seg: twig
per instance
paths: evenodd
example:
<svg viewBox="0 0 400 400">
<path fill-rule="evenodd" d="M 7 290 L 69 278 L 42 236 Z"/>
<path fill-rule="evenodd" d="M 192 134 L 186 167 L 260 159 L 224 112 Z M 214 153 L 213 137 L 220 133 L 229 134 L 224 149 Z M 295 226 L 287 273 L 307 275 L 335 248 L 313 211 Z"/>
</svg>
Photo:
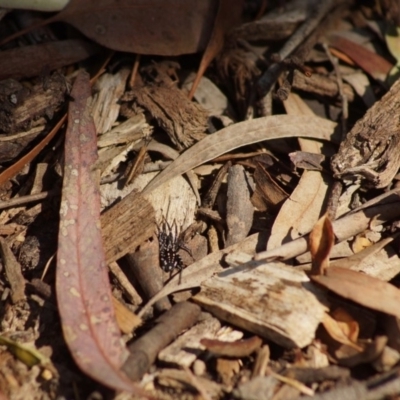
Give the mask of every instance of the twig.
<svg viewBox="0 0 400 400">
<path fill-rule="evenodd" d="M 341 122 L 342 126 L 342 139 L 343 141 L 347 133 L 348 106 L 348 101 L 347 97 L 344 92 L 343 85 L 343 81 L 340 70 L 337 58 L 332 55 L 326 43 L 323 43 L 322 45 L 330 61 L 334 68 L 339 92 L 339 96 L 341 100 L 342 110 Z"/>
<path fill-rule="evenodd" d="M 340 197 L 343 189 L 343 185 L 340 181 L 336 180 L 335 180 L 332 186 L 330 191 L 326 209 L 326 212 L 330 220 L 333 221 L 336 219 L 336 215 Z"/>
<path fill-rule="evenodd" d="M 42 200 L 49 198 L 50 198 L 59 194 L 59 190 L 52 190 L 48 191 L 45 191 L 40 193 L 28 195 L 10 199 L 10 200 L 0 202 L 0 209 L 3 209 L 10 208 L 23 205 Z"/>
<path fill-rule="evenodd" d="M 109 264 L 109 268 L 113 275 L 117 279 L 123 290 L 129 298 L 129 301 L 136 306 L 142 304 L 142 299 L 139 295 L 122 270 L 115 261 Z"/>
<path fill-rule="evenodd" d="M 154 362 L 160 350 L 162 349 L 175 339 L 182 331 L 189 328 L 195 324 L 199 316 L 201 311 L 200 307 L 192 303 L 186 302 L 182 302 L 175 305 L 158 319 L 156 326 L 140 338 L 128 346 L 131 353 L 122 368 L 129 378 L 134 381 L 138 381 Z"/>
<path fill-rule="evenodd" d="M 335 4 L 335 0 L 325 0 L 327 1 L 320 2 L 313 13 L 296 31 L 277 54 L 278 57 L 281 61 L 288 57 L 310 34 L 314 30 Z M 270 90 L 285 67 L 281 62 L 271 65 L 258 81 L 258 88 L 260 97 L 264 97 Z"/>
</svg>

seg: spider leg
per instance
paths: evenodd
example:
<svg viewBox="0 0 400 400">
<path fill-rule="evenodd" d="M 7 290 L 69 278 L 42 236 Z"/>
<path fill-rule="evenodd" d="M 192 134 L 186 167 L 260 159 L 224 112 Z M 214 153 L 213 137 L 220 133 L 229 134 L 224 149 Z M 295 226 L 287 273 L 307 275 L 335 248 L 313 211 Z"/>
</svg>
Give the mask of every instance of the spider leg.
<svg viewBox="0 0 400 400">
<path fill-rule="evenodd" d="M 183 241 L 180 241 L 178 244 L 179 249 L 181 249 L 185 251 L 193 258 L 193 255 L 191 250 L 187 247 Z"/>
</svg>

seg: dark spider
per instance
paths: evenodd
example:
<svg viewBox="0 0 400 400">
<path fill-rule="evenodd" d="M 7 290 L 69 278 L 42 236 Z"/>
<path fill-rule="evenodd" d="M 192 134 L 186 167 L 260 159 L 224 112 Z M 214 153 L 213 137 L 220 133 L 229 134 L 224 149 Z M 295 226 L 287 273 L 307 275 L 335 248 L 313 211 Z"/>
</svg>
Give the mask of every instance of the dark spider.
<svg viewBox="0 0 400 400">
<path fill-rule="evenodd" d="M 178 253 L 180 249 L 187 251 L 191 255 L 191 251 L 185 245 L 181 238 L 176 221 L 174 220 L 171 226 L 164 217 L 161 224 L 157 226 L 157 235 L 159 243 L 159 253 L 160 267 L 166 272 L 172 273 L 175 269 L 178 269 L 180 274 L 179 282 L 180 284 L 182 270 L 184 267 L 183 261 Z"/>
</svg>

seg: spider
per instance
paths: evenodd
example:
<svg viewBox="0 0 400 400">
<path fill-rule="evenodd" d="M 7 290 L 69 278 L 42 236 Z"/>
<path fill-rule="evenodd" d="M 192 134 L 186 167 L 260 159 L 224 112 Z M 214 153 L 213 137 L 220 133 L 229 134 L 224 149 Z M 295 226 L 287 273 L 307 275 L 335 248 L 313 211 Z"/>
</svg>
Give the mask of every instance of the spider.
<svg viewBox="0 0 400 400">
<path fill-rule="evenodd" d="M 179 283 L 180 285 L 182 271 L 184 267 L 184 264 L 178 252 L 181 249 L 185 250 L 188 254 L 192 255 L 191 251 L 185 245 L 181 238 L 181 234 L 178 231 L 178 227 L 175 219 L 172 224 L 169 224 L 167 220 L 163 217 L 162 223 L 157 226 L 157 235 L 159 243 L 159 251 L 160 267 L 166 272 L 172 273 L 175 269 L 178 269 L 180 274 Z"/>
</svg>

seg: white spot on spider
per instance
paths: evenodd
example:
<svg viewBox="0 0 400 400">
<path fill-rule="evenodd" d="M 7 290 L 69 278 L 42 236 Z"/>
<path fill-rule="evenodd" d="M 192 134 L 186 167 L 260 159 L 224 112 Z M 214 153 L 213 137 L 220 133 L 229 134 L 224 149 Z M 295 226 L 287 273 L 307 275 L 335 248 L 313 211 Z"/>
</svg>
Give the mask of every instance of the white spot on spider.
<svg viewBox="0 0 400 400">
<path fill-rule="evenodd" d="M 74 176 L 78 176 L 78 170 L 76 169 L 72 169 L 71 171 L 71 175 Z"/>
<path fill-rule="evenodd" d="M 75 119 L 74 122 L 76 124 L 80 123 L 80 119 Z"/>
</svg>

